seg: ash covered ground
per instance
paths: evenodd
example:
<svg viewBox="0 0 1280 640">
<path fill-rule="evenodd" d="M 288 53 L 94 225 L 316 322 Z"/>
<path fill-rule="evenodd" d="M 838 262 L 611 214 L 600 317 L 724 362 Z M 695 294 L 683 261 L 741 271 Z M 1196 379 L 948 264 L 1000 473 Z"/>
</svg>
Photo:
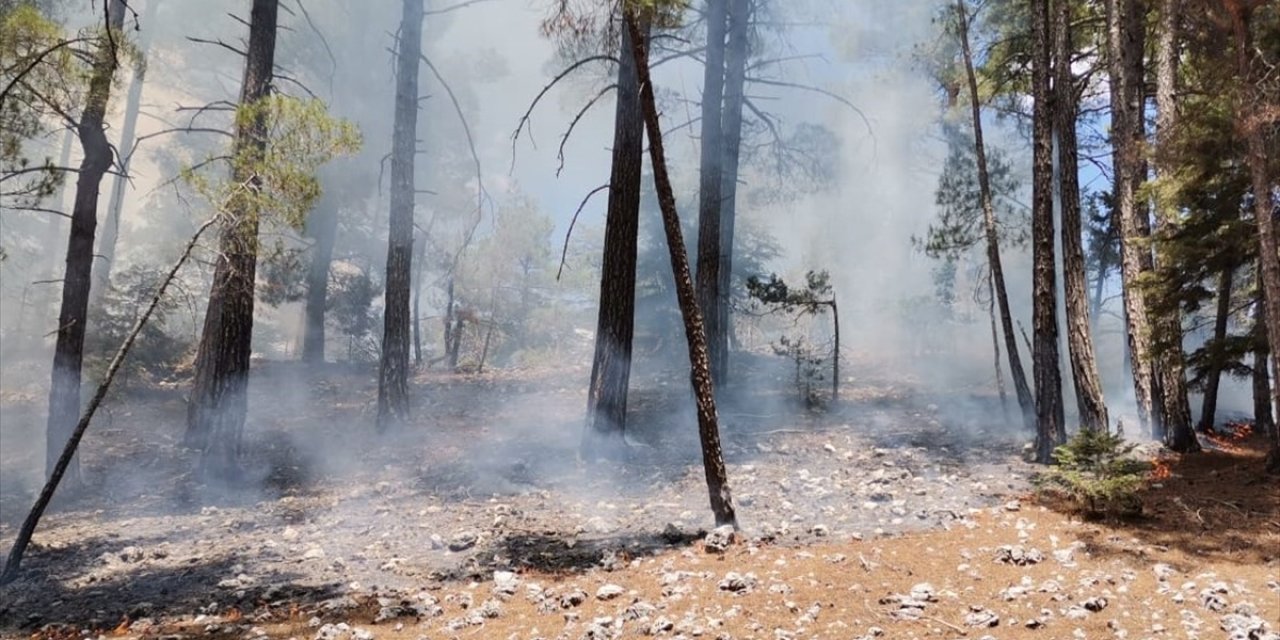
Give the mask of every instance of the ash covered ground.
<svg viewBox="0 0 1280 640">
<path fill-rule="evenodd" d="M 180 448 L 185 404 L 178 390 L 125 395 L 97 420 L 83 445 L 86 486 L 57 499 L 36 535 L 21 579 L 0 591 L 0 631 L 28 631 L 52 623 L 107 629 L 129 620 L 212 614 L 277 601 L 321 605 L 362 594 L 412 591 L 429 584 L 491 578 L 497 570 L 577 571 L 610 566 L 691 543 L 712 526 L 688 389 L 680 372 L 648 373 L 634 382 L 629 430 L 633 453 L 627 463 L 584 463 L 577 455 L 585 399 L 580 370 L 512 371 L 470 376 L 426 374 L 414 383 L 417 423 L 392 436 L 377 436 L 371 428 L 374 388 L 366 371 L 270 364 L 255 372 L 244 485 L 217 488 L 196 482 L 193 454 Z M 760 370 L 750 387 L 774 390 L 722 403 L 722 436 L 744 538 L 787 545 L 883 536 L 950 525 L 969 509 L 997 505 L 1024 490 L 1028 470 L 1018 458 L 1022 437 L 1000 424 L 998 401 L 916 394 L 910 380 L 877 379 L 855 369 L 835 409 L 802 411 L 791 399 L 785 372 Z M 0 540 L 10 544 L 36 488 L 11 452 L 5 454 Z"/>
</svg>

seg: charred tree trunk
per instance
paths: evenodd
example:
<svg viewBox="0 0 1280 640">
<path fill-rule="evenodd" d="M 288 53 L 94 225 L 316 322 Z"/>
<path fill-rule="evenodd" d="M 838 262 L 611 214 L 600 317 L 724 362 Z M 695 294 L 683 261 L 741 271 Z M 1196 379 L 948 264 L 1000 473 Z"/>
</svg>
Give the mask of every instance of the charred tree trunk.
<svg viewBox="0 0 1280 640">
<path fill-rule="evenodd" d="M 1174 305 L 1153 319 L 1156 335 L 1155 353 L 1161 390 L 1162 414 L 1166 445 L 1176 452 L 1191 452 L 1201 450 L 1193 428 L 1185 371 L 1181 314 L 1178 306 Z M 1168 159 L 1172 138 L 1177 122 L 1176 78 L 1179 34 L 1178 23 L 1182 9 L 1180 0 L 1162 0 L 1158 27 L 1156 57 L 1157 149 L 1155 165 L 1158 177 L 1168 177 L 1174 170 Z M 1175 208 L 1163 198 L 1156 198 L 1156 229 L 1158 234 L 1172 225 L 1177 214 Z M 1170 259 L 1157 247 L 1155 255 L 1159 267 Z"/>
<path fill-rule="evenodd" d="M 980 98 L 969 39 L 969 19 L 963 0 L 957 0 L 957 15 L 961 48 L 967 77 L 974 134 L 975 152 L 982 205 L 988 262 L 994 286 L 995 298 L 1000 308 L 1000 318 L 1010 370 L 1023 419 L 1024 426 L 1030 431 L 1036 428 L 1036 405 L 1019 354 L 1005 281 L 999 246 L 999 239 L 989 175 L 981 117 Z"/>
<path fill-rule="evenodd" d="M 305 321 L 302 360 L 308 363 L 321 364 L 325 362 L 326 330 L 325 322 L 329 276 L 338 225 L 338 212 L 334 202 L 328 198 L 323 198 L 307 220 L 307 230 L 314 240 L 312 257 L 307 276 L 307 293 L 304 313 Z"/>
<path fill-rule="evenodd" d="M 717 526 L 731 525 L 736 529 L 737 523 L 720 442 L 714 390 L 704 329 L 696 298 L 688 260 L 685 250 L 673 191 L 667 171 L 658 113 L 648 67 L 648 44 L 638 23 L 639 19 L 629 11 L 624 11 L 626 26 L 631 38 L 640 91 L 640 101 L 649 141 L 650 158 L 676 285 L 677 296 L 686 332 L 691 369 L 691 381 L 695 396 L 704 469 L 709 491 L 711 509 Z"/>
<path fill-rule="evenodd" d="M 747 61 L 751 0 L 729 0 L 728 33 L 725 60 L 724 106 L 722 120 L 723 149 L 721 159 L 720 259 L 718 269 L 719 280 L 716 312 L 723 343 L 714 354 L 722 361 L 712 367 L 720 371 L 720 385 L 727 384 L 730 374 L 728 361 L 733 342 L 733 326 L 731 313 L 733 264 L 738 177 L 741 146 L 746 68 Z"/>
<path fill-rule="evenodd" d="M 601 276 L 598 317 L 593 364 L 588 395 L 587 424 L 581 445 L 581 453 L 587 457 L 613 457 L 625 450 L 624 436 L 634 331 L 636 271 L 644 124 L 639 98 L 639 84 L 629 34 L 624 28 L 619 58 L 611 173 Z"/>
<path fill-rule="evenodd" d="M 420 309 L 422 294 L 426 239 L 425 235 L 415 241 L 415 255 L 413 287 L 412 316 L 412 336 L 414 352 L 414 360 L 415 368 L 423 367 L 424 357 L 422 347 L 422 338 Z"/>
<path fill-rule="evenodd" d="M 1053 28 L 1050 17 L 1050 0 L 1034 0 L 1032 7 L 1033 40 L 1032 87 L 1034 100 L 1033 121 L 1033 195 L 1032 207 L 1033 277 L 1033 374 L 1036 398 L 1036 462 L 1051 463 L 1054 448 L 1065 440 L 1059 346 L 1059 332 L 1057 312 L 1055 248 L 1053 209 L 1053 162 L 1052 157 L 1053 99 L 1051 93 L 1051 47 Z"/>
<path fill-rule="evenodd" d="M 455 337 L 453 329 L 455 307 L 454 280 L 451 274 L 446 285 L 446 301 L 445 312 L 443 318 L 443 339 L 445 352 L 444 357 L 446 363 L 452 361 L 451 357 L 454 352 L 454 345 Z"/>
<path fill-rule="evenodd" d="M 389 231 L 384 300 L 384 329 L 379 373 L 377 428 L 380 433 L 401 425 L 411 417 L 408 389 L 410 323 L 410 294 L 414 227 L 414 172 L 418 110 L 418 76 L 424 12 L 423 0 L 404 0 L 397 52 L 396 87 L 391 164 Z"/>
<path fill-rule="evenodd" d="M 1142 140 L 1139 121 L 1142 115 L 1143 96 L 1141 75 L 1134 76 L 1134 68 L 1140 69 L 1144 35 L 1138 0 L 1107 0 L 1108 48 L 1114 177 L 1113 181 L 1114 197 L 1113 214 L 1120 234 L 1121 268 L 1127 339 L 1140 429 L 1156 431 L 1158 420 L 1150 343 L 1150 335 L 1146 299 L 1140 287 L 1145 262 L 1149 261 L 1145 216 L 1137 202 L 1136 193 L 1140 178 Z"/>
<path fill-rule="evenodd" d="M 110 203 L 104 223 L 98 251 L 102 264 L 96 269 L 92 294 L 96 301 L 109 287 L 111 272 L 114 266 L 124 195 L 128 188 L 127 176 L 131 162 L 137 121 L 140 110 L 140 102 L 145 80 L 146 64 L 145 58 L 136 63 L 128 94 L 120 140 L 118 146 L 120 173 L 113 178 Z M 144 56 L 149 49 L 151 38 L 155 30 L 155 16 L 161 0 L 147 0 L 137 50 Z"/>
<path fill-rule="evenodd" d="M 1252 373 L 1252 392 L 1255 428 L 1267 434 L 1274 448 L 1280 440 L 1280 428 L 1275 421 L 1272 403 L 1270 374 L 1269 376 L 1270 352 L 1266 324 L 1267 313 L 1260 285 L 1255 306 L 1253 336 L 1255 347 L 1253 352 Z"/>
<path fill-rule="evenodd" d="M 1082 238 L 1081 208 L 1078 169 L 1078 146 L 1076 129 L 1079 104 L 1079 94 L 1075 77 L 1071 70 L 1073 47 L 1071 29 L 1071 3 L 1057 0 L 1055 10 L 1054 41 L 1055 57 L 1054 104 L 1058 151 L 1063 276 L 1068 350 L 1081 427 L 1085 429 L 1106 431 L 1109 423 L 1098 370 L 1091 329 Z"/>
<path fill-rule="evenodd" d="M 726 41 L 728 0 L 706 0 L 707 38 L 701 111 L 700 181 L 696 277 L 697 300 L 705 322 L 713 379 L 722 380 L 723 351 L 727 346 L 719 312 L 721 292 L 719 276 L 722 234 L 721 223 L 723 176 L 723 120 Z"/>
<path fill-rule="evenodd" d="M 1224 349 L 1230 313 L 1231 291 L 1233 280 L 1233 269 L 1229 267 L 1220 272 L 1218 280 L 1217 303 L 1210 363 L 1206 378 L 1201 414 L 1197 429 L 1202 432 L 1212 432 L 1216 423 L 1216 410 L 1222 369 L 1226 356 Z"/>
<path fill-rule="evenodd" d="M 98 42 L 84 107 L 76 130 L 83 152 L 83 158 L 80 165 L 65 257 L 66 264 L 63 282 L 49 397 L 47 424 L 46 477 L 52 474 L 64 445 L 72 435 L 80 414 L 82 362 L 93 261 L 100 181 L 112 164 L 113 154 L 104 132 L 104 118 L 110 96 L 111 83 L 118 65 L 116 43 L 120 38 L 126 9 L 123 0 L 112 0 L 108 6 L 107 28 L 116 35 L 102 35 Z M 79 484 L 79 458 L 73 458 L 67 465 L 69 481 Z"/>
<path fill-rule="evenodd" d="M 196 371 L 188 407 L 186 445 L 202 450 L 200 469 L 202 475 L 231 480 L 237 472 L 247 405 L 247 387 L 250 363 L 254 308 L 259 216 L 252 197 L 233 197 L 221 226 L 218 257 L 196 360 Z M 241 108 L 258 104 L 269 95 L 273 74 L 278 7 L 278 0 L 252 0 L 249 43 L 240 99 Z M 254 118 L 242 120 L 238 125 L 233 150 L 233 157 L 260 159 L 265 149 L 267 133 L 266 113 L 259 110 Z M 245 162 L 238 161 L 232 172 L 232 181 L 251 192 L 262 186 Z"/>
</svg>

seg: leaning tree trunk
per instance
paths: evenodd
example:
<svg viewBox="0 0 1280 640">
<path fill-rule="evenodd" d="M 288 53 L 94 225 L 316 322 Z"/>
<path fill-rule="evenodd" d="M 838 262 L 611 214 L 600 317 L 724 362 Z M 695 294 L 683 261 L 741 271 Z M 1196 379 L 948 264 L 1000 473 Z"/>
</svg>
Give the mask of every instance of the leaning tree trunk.
<svg viewBox="0 0 1280 640">
<path fill-rule="evenodd" d="M 1230 312 L 1231 292 L 1234 268 L 1227 267 L 1220 272 L 1218 280 L 1217 302 L 1213 337 L 1210 347 L 1210 360 L 1206 374 L 1206 380 L 1198 431 L 1211 433 L 1216 423 L 1216 410 L 1222 370 L 1227 356 L 1225 349 Z"/>
<path fill-rule="evenodd" d="M 1032 7 L 1033 38 L 1032 87 L 1034 99 L 1033 122 L 1033 193 L 1032 202 L 1033 282 L 1033 374 L 1036 398 L 1036 462 L 1050 463 L 1055 446 L 1065 441 L 1064 410 L 1062 398 L 1057 312 L 1055 248 L 1053 210 L 1053 169 L 1052 150 L 1053 104 L 1050 90 L 1052 29 L 1049 0 L 1034 0 Z"/>
<path fill-rule="evenodd" d="M 722 120 L 723 151 L 720 162 L 722 181 L 721 191 L 719 280 L 716 312 L 723 344 L 713 355 L 718 355 L 722 362 L 713 365 L 713 369 L 722 372 L 716 379 L 724 386 L 730 377 L 729 356 L 734 333 L 731 313 L 733 262 L 739 165 L 741 146 L 746 68 L 748 53 L 751 0 L 729 0 L 728 33 L 725 62 L 724 106 Z"/>
<path fill-rule="evenodd" d="M 1173 304 L 1166 312 L 1158 315 L 1153 322 L 1156 338 L 1155 352 L 1161 389 L 1162 413 L 1166 445 L 1175 452 L 1191 452 L 1201 450 L 1193 428 L 1185 371 L 1185 361 L 1182 342 L 1182 326 L 1180 308 Z M 1178 25 L 1182 4 L 1180 0 L 1162 0 L 1157 37 L 1156 76 L 1157 131 L 1156 175 L 1162 178 L 1172 178 L 1173 165 L 1168 158 L 1171 152 L 1172 137 L 1177 123 L 1176 77 L 1178 61 Z M 1168 198 L 1158 197 L 1156 201 L 1156 232 L 1167 229 L 1175 223 L 1177 211 Z M 1172 261 L 1158 247 L 1155 253 L 1158 267 Z"/>
<path fill-rule="evenodd" d="M 1136 192 L 1140 177 L 1142 141 L 1138 120 L 1142 115 L 1142 81 L 1134 72 L 1135 67 L 1140 69 L 1144 38 L 1138 0 L 1107 0 L 1108 56 L 1114 176 L 1113 182 L 1114 198 L 1113 212 L 1120 234 L 1121 270 L 1127 339 L 1140 429 L 1155 431 L 1157 419 L 1147 306 L 1140 284 L 1143 276 L 1143 252 L 1149 252 L 1144 216 L 1137 205 Z"/>
<path fill-rule="evenodd" d="M 121 135 L 118 148 L 120 171 L 113 179 L 110 203 L 99 243 L 98 253 L 101 264 L 94 274 L 93 295 L 96 301 L 109 287 L 111 272 L 114 266 L 125 193 L 128 189 L 127 176 L 131 162 L 137 121 L 140 110 L 140 102 L 145 80 L 146 62 L 144 57 L 135 66 L 127 98 Z M 155 31 L 155 17 L 161 0 L 147 0 L 141 30 L 137 45 L 137 50 L 143 57 L 149 49 L 151 38 Z"/>
<path fill-rule="evenodd" d="M 722 125 L 728 0 L 706 0 L 707 37 L 701 110 L 701 135 L 698 234 L 696 268 L 696 290 L 699 307 L 703 314 L 709 349 L 712 374 L 715 380 L 722 380 L 723 349 L 727 346 L 726 335 L 720 323 L 719 306 L 722 293 L 719 289 L 722 230 L 721 223 L 723 176 L 723 132 Z"/>
<path fill-rule="evenodd" d="M 424 12 L 423 0 L 404 0 L 399 34 L 391 166 L 390 199 L 390 216 L 384 299 L 384 330 L 379 372 L 377 429 L 382 432 L 406 422 L 410 416 L 408 392 L 411 274 L 414 228 L 414 169 L 418 105 L 418 76 Z"/>
<path fill-rule="evenodd" d="M 307 291 L 304 314 L 305 321 L 302 356 L 304 362 L 322 365 L 325 361 L 326 330 L 325 323 L 329 277 L 338 225 L 338 210 L 333 198 L 323 197 L 307 220 L 307 231 L 314 241 L 313 249 L 307 277 Z"/>
<path fill-rule="evenodd" d="M 614 456 L 625 450 L 624 435 L 634 331 L 636 271 L 644 124 L 639 99 L 639 84 L 629 34 L 625 29 L 621 35 L 610 184 L 601 274 L 598 317 L 593 364 L 588 395 L 587 424 L 581 445 L 582 454 L 587 457 Z"/>
<path fill-rule="evenodd" d="M 1071 3 L 1059 0 L 1056 4 L 1054 34 L 1055 63 L 1054 100 L 1058 153 L 1063 275 L 1068 350 L 1081 427 L 1090 430 L 1106 431 L 1109 423 L 1098 370 L 1091 329 L 1082 238 L 1081 210 L 1078 169 L 1078 144 L 1076 131 L 1079 102 L 1076 80 L 1071 70 L 1072 52 Z"/>
<path fill-rule="evenodd" d="M 988 309 L 993 349 L 993 362 L 997 389 L 1001 405 L 1001 410 L 1007 425 L 1010 421 L 1007 392 L 1003 376 L 1003 367 L 1001 361 L 1001 355 L 1000 340 L 996 309 L 994 286 L 994 278 L 988 269 Z"/>
<path fill-rule="evenodd" d="M 633 52 L 640 88 L 640 101 L 649 141 L 650 159 L 676 286 L 676 293 L 684 322 L 691 368 L 691 380 L 695 396 L 704 469 L 710 497 L 710 502 L 716 525 L 738 526 L 720 443 L 714 389 L 701 313 L 698 307 L 688 260 L 685 250 L 672 186 L 667 172 L 658 113 L 648 67 L 648 44 L 638 24 L 638 18 L 630 11 L 624 11 L 626 26 L 632 41 Z"/>
<path fill-rule="evenodd" d="M 233 197 L 220 231 L 219 251 L 196 360 L 196 371 L 188 407 L 186 444 L 201 450 L 200 474 L 228 480 L 236 475 L 247 408 L 247 387 L 251 353 L 258 241 L 259 213 L 253 195 Z M 254 106 L 269 97 L 273 75 L 278 7 L 278 0 L 252 0 L 249 41 L 240 97 L 241 108 Z M 237 159 L 232 171 L 232 182 L 252 191 L 262 188 L 252 169 L 265 152 L 267 133 L 266 112 L 259 109 L 252 119 L 239 119 L 232 155 Z"/>
<path fill-rule="evenodd" d="M 974 144 L 982 208 L 988 261 L 996 299 L 999 306 L 1001 324 L 1012 377 L 1025 428 L 1033 430 L 1036 424 L 1036 408 L 1019 353 L 1006 286 L 999 246 L 999 239 L 981 119 L 980 97 L 969 40 L 969 20 L 963 0 L 957 0 L 957 19 L 961 49 L 965 65 L 971 108 L 971 114 L 974 131 Z"/>
<path fill-rule="evenodd" d="M 112 80 L 118 64 L 116 45 L 121 35 L 126 6 L 123 0 L 112 0 L 108 6 L 107 29 L 116 35 L 103 34 L 98 41 L 84 108 L 77 126 L 77 132 L 83 151 L 76 188 L 75 202 L 72 210 L 49 396 L 46 439 L 46 477 L 52 473 L 64 445 L 71 436 L 80 413 L 82 364 L 88 303 L 90 291 L 100 182 L 112 163 L 113 153 L 105 135 L 104 118 L 109 99 Z M 69 482 L 79 484 L 79 459 L 71 459 L 67 474 Z"/>
</svg>

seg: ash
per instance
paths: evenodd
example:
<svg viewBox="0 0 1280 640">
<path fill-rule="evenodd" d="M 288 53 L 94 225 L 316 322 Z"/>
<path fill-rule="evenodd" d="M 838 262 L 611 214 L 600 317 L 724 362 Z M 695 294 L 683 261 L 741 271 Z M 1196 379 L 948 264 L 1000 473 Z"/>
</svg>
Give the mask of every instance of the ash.
<svg viewBox="0 0 1280 640">
<path fill-rule="evenodd" d="M 256 370 L 243 482 L 216 486 L 196 481 L 194 453 L 180 448 L 183 401 L 177 390 L 121 400 L 94 424 L 83 447 L 86 486 L 62 494 L 40 525 L 18 581 L 0 590 L 0 630 L 39 629 L 53 623 L 108 630 L 124 622 L 221 614 L 281 600 L 338 609 L 370 596 L 412 593 L 453 581 L 488 580 L 497 572 L 610 570 L 632 559 L 699 540 L 712 528 L 690 399 L 678 373 L 653 374 L 633 383 L 626 461 L 597 462 L 578 459 L 586 371 L 514 371 L 468 376 L 425 374 L 415 382 L 417 423 L 390 437 L 377 437 L 370 426 L 374 389 L 366 372 L 336 368 L 317 372 L 279 363 Z M 915 396 L 908 380 L 849 384 L 838 407 L 817 413 L 797 409 L 782 392 L 722 401 L 722 437 L 744 540 L 801 546 L 819 539 L 862 539 L 948 525 L 970 509 L 1000 504 L 1026 489 L 1027 468 L 1018 458 L 1022 436 L 974 412 L 972 399 Z M 0 505 L 0 540 L 12 541 L 39 480 L 16 476 L 9 464 Z"/>
</svg>

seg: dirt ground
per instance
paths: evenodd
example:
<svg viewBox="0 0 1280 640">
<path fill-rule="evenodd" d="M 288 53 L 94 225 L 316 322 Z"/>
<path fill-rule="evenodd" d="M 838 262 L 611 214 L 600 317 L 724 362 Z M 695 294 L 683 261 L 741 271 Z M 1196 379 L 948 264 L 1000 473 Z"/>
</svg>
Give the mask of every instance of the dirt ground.
<svg viewBox="0 0 1280 640">
<path fill-rule="evenodd" d="M 985 426 L 999 409 L 964 393 L 920 395 L 908 380 L 877 378 L 874 367 L 855 368 L 838 409 L 802 414 L 783 393 L 734 398 L 722 408 L 726 454 L 743 530 L 722 554 L 702 539 L 711 525 L 689 404 L 680 375 L 654 373 L 638 381 L 630 425 L 633 454 L 625 463 L 601 464 L 577 459 L 584 370 L 519 371 L 469 376 L 423 374 L 413 386 L 420 423 L 389 439 L 369 433 L 372 387 L 367 371 L 271 365 L 255 374 L 245 482 L 214 488 L 194 481 L 192 454 L 180 447 L 183 399 L 176 389 L 129 395 L 94 425 L 84 449 L 86 486 L 59 500 L 36 534 L 21 580 L 0 590 L 0 636 L 9 637 L 313 638 L 320 640 L 387 638 L 830 638 L 993 637 L 1274 638 L 1280 614 L 1280 494 L 1260 470 L 1256 441 L 1214 443 L 1211 453 L 1166 461 L 1171 475 L 1148 488 L 1144 517 L 1121 522 L 1083 522 L 1062 505 L 1038 503 L 1030 497 L 1020 435 Z M 34 489 L 13 452 L 0 452 L 0 540 L 11 541 Z M 773 385 L 751 387 L 785 389 L 785 374 L 769 371 Z"/>
</svg>

